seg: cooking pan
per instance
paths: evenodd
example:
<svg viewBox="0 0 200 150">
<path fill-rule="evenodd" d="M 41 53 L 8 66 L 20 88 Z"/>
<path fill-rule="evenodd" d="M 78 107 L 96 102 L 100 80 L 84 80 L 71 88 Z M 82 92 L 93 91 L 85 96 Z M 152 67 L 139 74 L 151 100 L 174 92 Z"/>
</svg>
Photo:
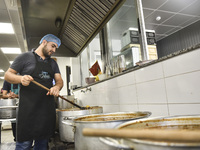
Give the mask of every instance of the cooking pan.
<svg viewBox="0 0 200 150">
<path fill-rule="evenodd" d="M 64 109 L 60 109 L 56 110 L 58 111 L 59 130 L 59 132 L 60 140 L 64 142 L 74 142 L 74 127 L 70 124 L 74 124 L 74 118 L 80 116 L 88 115 L 93 114 L 99 114 L 103 112 L 103 107 L 96 106 L 92 106 L 91 109 L 80 110 L 79 108 Z M 64 120 L 64 124 L 63 122 Z M 70 125 L 68 125 L 69 123 Z"/>
<path fill-rule="evenodd" d="M 85 128 L 113 128 L 120 124 L 131 120 L 135 120 L 148 117 L 151 115 L 151 112 L 143 111 L 138 111 L 136 112 L 121 112 L 107 113 L 99 114 L 87 115 L 79 117 L 76 117 L 74 120 L 75 134 L 75 149 L 78 150 L 94 150 L 105 149 L 106 145 L 100 142 L 98 137 L 87 137 L 82 134 L 82 130 Z"/>
<path fill-rule="evenodd" d="M 121 149 L 126 150 L 124 149 L 133 150 L 167 150 L 199 150 L 200 148 L 199 134 L 200 130 L 200 115 L 190 115 L 186 116 L 177 116 L 165 117 L 142 119 L 134 121 L 129 121 L 120 125 L 119 125 L 115 128 L 120 130 L 127 129 L 132 130 L 134 131 L 138 129 L 138 131 L 142 130 L 143 128 L 144 134 L 146 137 L 144 129 L 150 129 L 159 131 L 160 130 L 164 130 L 166 131 L 156 132 L 153 135 L 146 139 L 139 138 L 135 137 L 123 138 L 119 138 L 101 137 L 100 140 L 101 141 L 106 145 L 107 145 L 109 150 L 116 150 Z M 164 135 L 160 135 L 164 132 L 169 132 L 167 138 L 168 139 L 161 139 Z M 156 134 L 160 139 L 153 139 L 152 137 L 155 137 Z M 179 133 L 182 129 L 186 134 Z M 174 140 L 169 140 L 169 138 L 174 138 Z M 171 134 L 172 132 L 171 137 L 170 136 L 170 132 Z M 180 140 L 182 138 L 185 140 Z M 148 134 L 147 130 L 146 134 Z M 196 131 L 196 133 L 194 132 L 192 131 Z"/>
</svg>

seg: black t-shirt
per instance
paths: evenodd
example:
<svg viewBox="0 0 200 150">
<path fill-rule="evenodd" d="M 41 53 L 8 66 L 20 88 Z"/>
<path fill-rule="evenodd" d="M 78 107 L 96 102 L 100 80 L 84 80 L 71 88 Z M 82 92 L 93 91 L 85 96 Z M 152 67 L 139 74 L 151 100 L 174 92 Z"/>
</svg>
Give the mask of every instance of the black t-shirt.
<svg viewBox="0 0 200 150">
<path fill-rule="evenodd" d="M 47 63 L 50 59 L 51 59 L 51 65 L 53 72 L 54 70 L 54 74 L 56 73 L 60 73 L 59 66 L 58 68 L 57 62 L 49 57 L 44 60 L 41 57 L 34 52 L 26 52 L 21 54 L 17 57 L 16 58 L 10 67 L 11 68 L 18 72 L 21 75 L 31 75 L 33 72 L 36 65 L 36 62 L 34 54 L 35 53 L 38 61 L 42 61 Z"/>
</svg>

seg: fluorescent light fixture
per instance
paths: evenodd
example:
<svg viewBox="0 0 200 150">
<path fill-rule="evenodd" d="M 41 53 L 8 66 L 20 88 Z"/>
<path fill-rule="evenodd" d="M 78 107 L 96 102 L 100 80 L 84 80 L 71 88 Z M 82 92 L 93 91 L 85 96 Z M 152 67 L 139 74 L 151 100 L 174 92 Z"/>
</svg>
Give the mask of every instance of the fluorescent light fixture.
<svg viewBox="0 0 200 150">
<path fill-rule="evenodd" d="M 4 72 L 4 70 L 2 69 L 0 69 L 0 72 Z"/>
<path fill-rule="evenodd" d="M 11 48 L 5 47 L 1 47 L 2 52 L 5 54 L 20 54 L 21 53 L 21 49 L 19 48 Z"/>
<path fill-rule="evenodd" d="M 4 77 L 0 77 L 0 79 L 4 79 Z"/>
<path fill-rule="evenodd" d="M 9 61 L 10 64 L 14 63 L 12 62 L 14 61 Z"/>
<path fill-rule="evenodd" d="M 11 23 L 0 23 L 0 34 L 14 34 L 14 30 Z"/>
</svg>

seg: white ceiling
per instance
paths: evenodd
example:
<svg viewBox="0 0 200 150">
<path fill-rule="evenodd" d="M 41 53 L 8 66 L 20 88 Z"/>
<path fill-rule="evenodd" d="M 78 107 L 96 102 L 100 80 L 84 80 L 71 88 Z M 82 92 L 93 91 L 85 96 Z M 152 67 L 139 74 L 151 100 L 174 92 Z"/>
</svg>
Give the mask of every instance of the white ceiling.
<svg viewBox="0 0 200 150">
<path fill-rule="evenodd" d="M 151 30 L 155 30 L 156 36 L 156 41 L 158 41 L 190 25 L 200 20 L 200 10 L 199 8 L 200 4 L 200 0 L 142 0 L 143 10 L 145 22 L 145 28 Z M 138 27 L 137 22 L 136 8 L 134 6 L 134 0 L 127 0 L 125 3 L 114 16 L 111 20 L 110 23 L 112 38 L 119 39 L 121 39 L 123 33 L 130 27 L 136 28 Z M 156 17 L 160 16 L 161 17 L 160 21 L 156 21 Z"/>
<path fill-rule="evenodd" d="M 18 13 L 17 2 L 16 0 L 0 0 L 0 22 L 11 23 L 12 23 L 15 33 L 16 34 L 0 34 L 0 47 L 15 47 L 20 48 L 22 52 L 25 52 L 24 40 L 23 39 L 22 28 L 19 17 Z M 0 49 L 0 69 L 2 69 L 5 71 L 9 68 L 10 64 L 9 61 L 13 61 L 17 55 L 13 54 L 4 54 Z M 4 73 L 0 73 L 0 77 L 4 75 Z"/>
<path fill-rule="evenodd" d="M 200 8 L 199 10 L 200 4 L 200 0 L 142 0 L 143 4 L 144 15 L 146 24 L 145 25 L 147 29 L 151 29 L 155 30 L 157 40 L 159 40 L 173 33 L 178 31 L 199 20 L 200 20 Z M 156 16 L 161 16 L 161 20 L 160 21 L 156 21 Z"/>
<path fill-rule="evenodd" d="M 145 20 L 146 24 L 145 23 L 146 29 L 156 30 L 156 39 L 159 40 L 199 20 L 200 20 L 200 0 L 142 0 L 143 7 Z M 17 0 L 0 0 L 0 22 L 12 23 L 14 28 L 15 34 L 12 35 L 8 34 L 0 34 L 0 47 L 17 47 L 21 48 L 22 52 L 27 51 L 27 47 L 24 39 L 23 32 L 25 28 L 23 24 L 21 24 L 20 17 L 18 11 L 17 4 Z M 132 8 L 130 7 L 133 3 L 133 0 L 127 0 L 127 5 L 123 6 L 121 10 L 125 16 L 117 16 L 117 25 L 123 27 L 124 24 L 132 24 L 136 23 L 131 21 L 134 15 L 127 15 Z M 0 69 L 7 70 L 9 66 L 9 61 L 13 61 L 17 55 L 10 54 L 5 56 L 0 50 Z M 156 21 L 157 16 L 161 17 L 161 21 Z M 3 73 L 0 73 L 0 77 L 4 75 Z M 34 0 L 28 0 L 33 3 L 34 3 Z M 115 31 L 121 33 L 123 31 Z M 38 30 L 41 30 L 38 25 Z M 39 0 L 42 1 L 44 0 Z"/>
</svg>

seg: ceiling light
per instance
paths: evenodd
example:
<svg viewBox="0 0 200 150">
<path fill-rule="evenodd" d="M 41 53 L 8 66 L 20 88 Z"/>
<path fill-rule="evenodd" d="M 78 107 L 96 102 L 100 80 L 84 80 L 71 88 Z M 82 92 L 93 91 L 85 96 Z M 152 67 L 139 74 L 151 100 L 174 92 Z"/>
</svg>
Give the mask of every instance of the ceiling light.
<svg viewBox="0 0 200 150">
<path fill-rule="evenodd" d="M 11 48 L 5 47 L 1 47 L 2 52 L 5 54 L 20 54 L 21 53 L 21 49 L 19 48 Z"/>
<path fill-rule="evenodd" d="M 9 61 L 10 64 L 14 63 L 12 62 L 14 61 Z"/>
<path fill-rule="evenodd" d="M 4 72 L 4 70 L 2 69 L 0 69 L 0 72 Z"/>
<path fill-rule="evenodd" d="M 0 79 L 4 79 L 4 77 L 0 77 Z"/>
<path fill-rule="evenodd" d="M 0 34 L 14 34 L 14 30 L 11 23 L 0 23 Z"/>
<path fill-rule="evenodd" d="M 160 21 L 161 20 L 161 16 L 157 16 L 156 19 L 156 21 Z"/>
</svg>

